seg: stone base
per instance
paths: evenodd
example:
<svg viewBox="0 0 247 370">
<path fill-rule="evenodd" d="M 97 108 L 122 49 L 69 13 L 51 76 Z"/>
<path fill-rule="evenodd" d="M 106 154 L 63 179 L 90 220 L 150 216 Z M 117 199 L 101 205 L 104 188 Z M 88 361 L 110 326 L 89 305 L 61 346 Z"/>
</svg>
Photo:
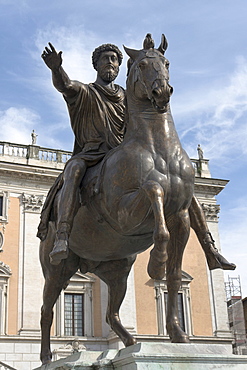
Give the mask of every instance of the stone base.
<svg viewBox="0 0 247 370">
<path fill-rule="evenodd" d="M 155 370 L 159 369 L 170 370 L 196 370 L 215 369 L 242 370 L 247 369 L 247 356 L 234 355 L 230 353 L 228 348 L 224 345 L 192 344 L 181 344 L 173 343 L 175 344 L 138 343 L 138 344 L 119 350 L 110 350 L 102 352 L 94 351 L 85 351 L 74 354 L 64 359 L 59 360 L 33 370 L 91 370 L 101 369 L 104 370 L 108 369 L 121 370 Z"/>
</svg>

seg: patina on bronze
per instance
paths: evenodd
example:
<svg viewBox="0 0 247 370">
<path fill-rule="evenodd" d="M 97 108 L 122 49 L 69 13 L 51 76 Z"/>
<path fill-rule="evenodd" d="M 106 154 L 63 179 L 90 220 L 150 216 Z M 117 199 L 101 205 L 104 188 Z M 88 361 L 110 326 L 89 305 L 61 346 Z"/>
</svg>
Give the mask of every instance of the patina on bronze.
<svg viewBox="0 0 247 370">
<path fill-rule="evenodd" d="M 236 267 L 224 259 L 214 247 L 214 243 L 207 227 L 204 215 L 199 203 L 193 195 L 194 189 L 194 169 L 188 156 L 181 146 L 170 111 L 169 102 L 172 91 L 169 81 L 168 61 L 164 56 L 167 45 L 166 37 L 162 36 L 161 45 L 156 50 L 150 34 L 145 37 L 143 50 L 124 49 L 130 58 L 126 94 L 127 102 L 126 123 L 126 131 L 124 135 L 122 90 L 113 83 L 120 63 L 118 50 L 102 50 L 94 62 L 97 72 L 97 80 L 92 86 L 94 96 L 100 95 L 102 104 L 108 104 L 114 123 L 118 122 L 113 138 L 109 136 L 113 126 L 109 127 L 108 114 L 99 114 L 99 127 L 104 126 L 104 134 L 97 140 L 90 141 L 94 124 L 93 115 L 86 121 L 87 127 L 80 126 L 84 99 L 78 99 L 79 94 L 87 92 L 90 86 L 72 82 L 61 68 L 61 52 L 57 53 L 51 44 L 42 55 L 47 65 L 52 69 L 54 86 L 64 95 L 67 102 L 76 140 L 74 155 L 65 169 L 52 188 L 43 211 L 38 235 L 41 239 L 40 250 L 40 258 L 45 279 L 43 302 L 41 317 L 42 342 L 41 349 L 41 360 L 44 365 L 51 361 L 50 340 L 50 331 L 53 315 L 53 307 L 63 287 L 78 269 L 83 273 L 92 272 L 108 285 L 109 296 L 106 320 L 127 347 L 137 342 L 134 337 L 122 326 L 119 316 L 119 309 L 125 296 L 128 275 L 138 253 L 143 252 L 153 244 L 148 267 L 149 276 L 154 279 L 162 279 L 166 273 L 168 292 L 167 321 L 167 330 L 172 341 L 182 343 L 190 341 L 179 325 L 177 307 L 177 295 L 181 282 L 181 266 L 183 253 L 189 234 L 190 226 L 194 228 L 204 250 L 210 268 L 232 269 Z M 64 194 L 65 187 L 70 191 L 69 177 L 77 176 L 73 186 L 72 203 L 73 217 L 65 219 L 60 205 L 70 194 Z M 117 96 L 109 102 L 104 95 L 114 95 L 115 91 Z M 79 186 L 82 178 L 81 192 L 79 197 Z M 113 105 L 117 111 L 113 113 Z M 56 253 L 59 257 L 56 261 Z"/>
</svg>

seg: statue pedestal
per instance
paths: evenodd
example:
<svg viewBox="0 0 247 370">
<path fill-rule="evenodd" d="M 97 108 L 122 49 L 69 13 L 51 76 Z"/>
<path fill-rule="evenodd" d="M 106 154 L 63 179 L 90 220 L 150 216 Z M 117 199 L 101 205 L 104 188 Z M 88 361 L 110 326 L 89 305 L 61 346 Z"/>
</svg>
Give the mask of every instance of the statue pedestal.
<svg viewBox="0 0 247 370">
<path fill-rule="evenodd" d="M 215 369 L 242 370 L 247 369 L 247 356 L 229 354 L 229 350 L 226 346 L 219 344 L 170 344 L 172 343 L 160 344 L 147 342 L 145 343 L 139 343 L 133 346 L 119 350 L 110 350 L 102 352 L 92 351 L 85 351 L 73 354 L 67 358 L 55 361 L 48 365 L 40 367 L 33 370 L 74 370 L 92 370 L 98 369 L 107 370 L 111 369 L 118 370 L 155 370 L 159 369 L 170 370 L 196 370 Z"/>
</svg>

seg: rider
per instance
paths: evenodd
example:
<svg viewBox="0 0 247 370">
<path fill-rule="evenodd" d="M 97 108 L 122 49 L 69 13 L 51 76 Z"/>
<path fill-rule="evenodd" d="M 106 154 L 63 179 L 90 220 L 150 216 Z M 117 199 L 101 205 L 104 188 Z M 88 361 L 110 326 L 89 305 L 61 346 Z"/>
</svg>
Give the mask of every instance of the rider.
<svg viewBox="0 0 247 370">
<path fill-rule="evenodd" d="M 37 235 L 41 240 L 45 240 L 55 195 L 60 189 L 60 199 L 58 203 L 56 236 L 53 250 L 50 254 L 50 263 L 56 265 L 68 256 L 68 242 L 74 218 L 80 206 L 79 197 L 79 188 L 87 168 L 99 162 L 109 150 L 117 146 L 122 142 L 125 128 L 124 123 L 124 89 L 114 83 L 119 71 L 122 60 L 122 54 L 116 45 L 104 44 L 95 49 L 92 56 L 93 65 L 97 72 L 96 82 L 87 85 L 77 81 L 71 81 L 62 67 L 62 52 L 57 53 L 53 45 L 49 43 L 50 48 L 46 47 L 41 56 L 52 72 L 53 83 L 56 89 L 62 93 L 67 105 L 75 138 L 74 150 L 71 159 L 67 162 L 63 172 L 58 178 L 49 192 L 41 214 L 41 220 Z M 208 264 L 210 269 L 220 268 L 225 269 L 234 269 L 235 265 L 231 264 L 220 254 L 214 246 L 214 242 L 208 229 L 202 208 L 194 196 L 190 209 L 191 226 L 195 231 L 206 255 Z"/>
<path fill-rule="evenodd" d="M 46 238 L 47 228 L 47 223 L 54 198 L 60 188 L 60 197 L 61 201 L 58 202 L 58 211 L 56 237 L 53 250 L 50 254 L 50 260 L 52 264 L 57 264 L 68 255 L 68 241 L 75 215 L 79 207 L 79 190 L 80 184 L 85 174 L 87 167 L 93 166 L 101 160 L 109 150 L 117 146 L 122 142 L 124 133 L 124 112 L 125 108 L 124 104 L 125 94 L 123 89 L 114 83 L 115 78 L 117 77 L 123 56 L 117 46 L 110 44 L 104 44 L 95 49 L 92 57 L 93 61 L 93 65 L 97 72 L 97 77 L 95 82 L 87 85 L 77 81 L 70 80 L 62 67 L 62 52 L 57 53 L 53 45 L 49 43 L 50 48 L 46 47 L 43 52 L 42 57 L 46 64 L 52 71 L 53 84 L 58 91 L 62 93 L 67 105 L 70 117 L 72 129 L 75 135 L 75 141 L 73 154 L 71 159 L 67 163 L 63 172 L 62 176 L 59 177 L 48 195 L 41 217 L 41 223 L 39 227 L 38 236 L 42 239 Z"/>
</svg>

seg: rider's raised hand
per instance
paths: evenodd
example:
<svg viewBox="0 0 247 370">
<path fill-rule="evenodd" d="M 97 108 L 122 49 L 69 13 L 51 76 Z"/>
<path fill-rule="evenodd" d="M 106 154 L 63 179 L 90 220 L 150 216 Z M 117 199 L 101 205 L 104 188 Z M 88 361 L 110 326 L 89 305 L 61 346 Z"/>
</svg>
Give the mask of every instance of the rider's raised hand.
<svg viewBox="0 0 247 370">
<path fill-rule="evenodd" d="M 51 43 L 48 43 L 50 48 L 46 47 L 41 56 L 48 67 L 52 70 L 58 69 L 61 66 L 62 62 L 62 52 L 61 50 L 58 54 L 54 47 Z"/>
</svg>

